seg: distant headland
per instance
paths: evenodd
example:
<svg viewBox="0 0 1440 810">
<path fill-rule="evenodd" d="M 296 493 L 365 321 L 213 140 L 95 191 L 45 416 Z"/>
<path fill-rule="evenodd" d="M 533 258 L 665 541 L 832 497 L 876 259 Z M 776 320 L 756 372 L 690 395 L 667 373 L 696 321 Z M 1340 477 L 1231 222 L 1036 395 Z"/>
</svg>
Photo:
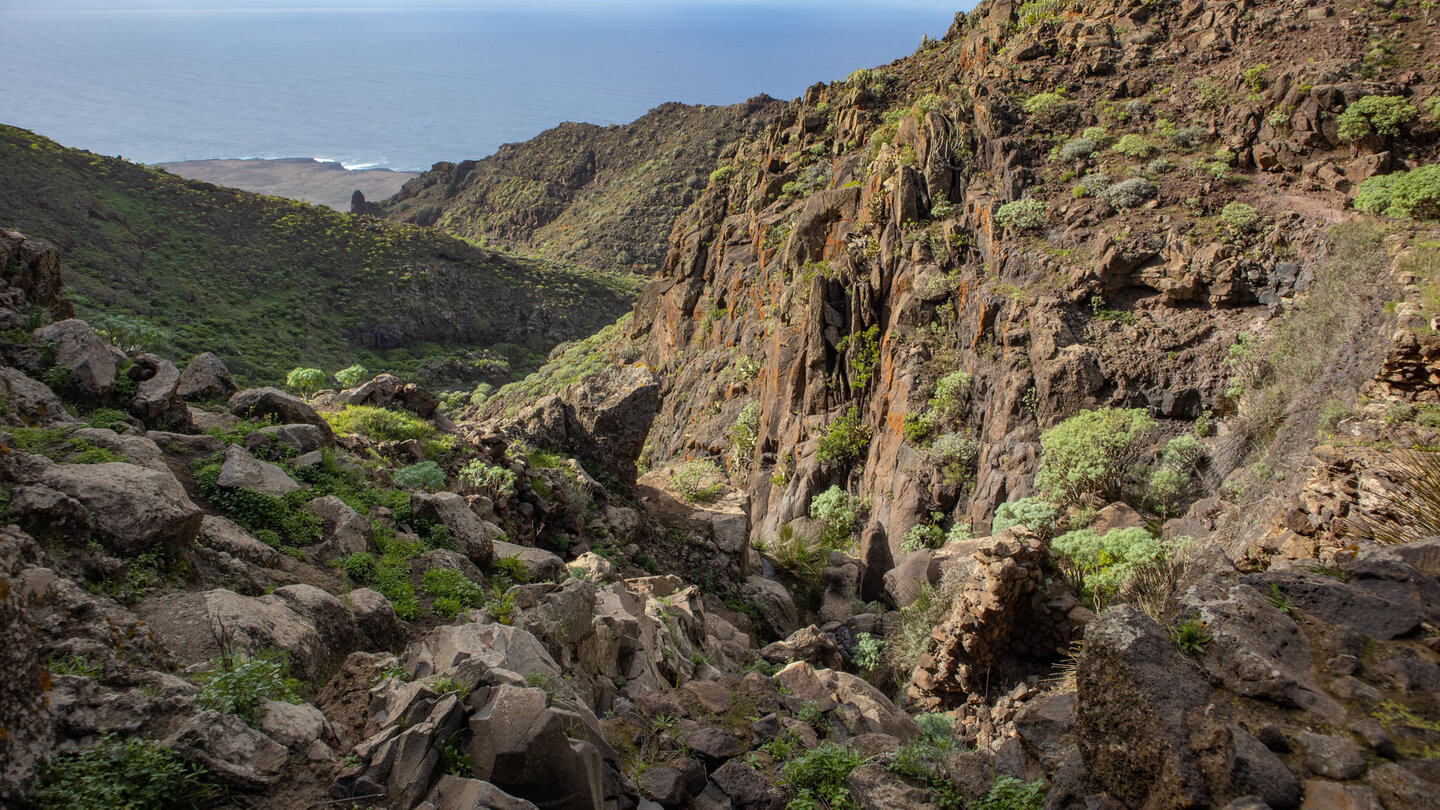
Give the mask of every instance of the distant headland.
<svg viewBox="0 0 1440 810">
<path fill-rule="evenodd" d="M 342 211 L 349 211 L 351 196 L 358 188 L 369 200 L 379 200 L 390 196 L 417 173 L 377 168 L 347 169 L 339 163 L 308 158 L 285 158 L 281 159 L 226 159 L 196 160 L 158 164 L 160 168 L 183 177 L 258 193 L 305 201 L 330 207 Z"/>
</svg>

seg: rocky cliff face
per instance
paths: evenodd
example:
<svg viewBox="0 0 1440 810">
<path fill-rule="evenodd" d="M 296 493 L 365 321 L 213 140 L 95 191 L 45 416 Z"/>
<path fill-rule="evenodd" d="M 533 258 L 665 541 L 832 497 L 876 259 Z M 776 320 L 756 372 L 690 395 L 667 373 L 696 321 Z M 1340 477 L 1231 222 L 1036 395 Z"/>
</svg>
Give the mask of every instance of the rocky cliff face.
<svg viewBox="0 0 1440 810">
<path fill-rule="evenodd" d="M 530 253 L 600 268 L 652 271 L 664 260 L 666 236 L 675 217 L 695 200 L 710 174 L 738 141 L 755 135 L 784 105 L 763 95 L 744 103 L 721 108 L 665 103 L 630 124 L 606 127 L 568 122 L 523 143 L 503 145 L 493 157 L 438 165 L 409 182 L 393 197 L 361 211 L 403 222 L 431 226 L 468 238 L 492 240 Z"/>
<path fill-rule="evenodd" d="M 1436 77 L 1423 67 L 1433 51 L 1433 21 L 1359 11 L 1281 5 L 1248 10 L 1230 4 L 1030 6 L 1020 18 L 1010 4 L 994 3 L 963 16 L 935 48 L 841 83 L 814 86 L 759 138 L 748 143 L 675 226 L 665 266 L 637 303 L 629 334 L 647 339 L 646 361 L 661 370 L 664 402 L 649 444 L 655 463 L 700 455 L 722 459 L 750 497 L 754 533 L 763 538 L 806 513 L 812 497 L 834 483 L 870 500 L 871 536 L 887 538 L 891 554 L 911 527 L 936 511 L 983 530 L 997 505 L 1030 494 L 1040 432 L 1079 411 L 1100 406 L 1143 407 L 1174 428 L 1234 413 L 1232 348 L 1267 332 L 1314 280 L 1328 252 L 1325 230 L 1351 215 L 1344 209 L 1356 183 L 1379 170 L 1433 160 L 1437 124 L 1417 117 L 1399 135 L 1345 142 L 1336 133 L 1336 114 L 1365 93 L 1429 97 Z M 959 372 L 965 384 L 930 437 L 906 422 L 924 415 L 940 379 Z M 818 445 L 853 409 L 867 442 L 848 458 L 826 460 Z M 1366 324 L 1337 337 L 1366 371 L 1379 357 L 1375 298 Z M 976 443 L 948 477 L 931 441 L 935 432 L 958 432 Z M 751 402 L 759 408 L 754 449 L 729 457 L 732 422 Z M 1375 56 L 1364 32 L 1389 31 L 1401 44 Z M 997 215 L 1021 199 L 1037 213 L 1029 223 Z M 1284 62 L 1273 51 L 1277 40 L 1307 59 Z M 1256 217 L 1238 230 L 1231 214 Z"/>
</svg>

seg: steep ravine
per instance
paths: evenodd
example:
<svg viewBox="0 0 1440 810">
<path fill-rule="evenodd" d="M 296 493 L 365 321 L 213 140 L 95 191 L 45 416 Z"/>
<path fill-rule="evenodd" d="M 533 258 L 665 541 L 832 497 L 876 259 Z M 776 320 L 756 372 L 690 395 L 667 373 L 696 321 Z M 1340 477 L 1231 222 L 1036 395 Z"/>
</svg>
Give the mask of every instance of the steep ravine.
<svg viewBox="0 0 1440 810">
<path fill-rule="evenodd" d="M 663 264 L 627 316 L 551 353 L 542 369 L 452 414 L 423 386 L 385 374 L 336 390 L 243 389 L 213 353 L 181 363 L 112 340 L 72 314 L 63 289 L 65 253 L 33 235 L 0 230 L 0 744 L 0 802 L 7 807 L 385 807 L 406 810 L 712 810 L 1425 808 L 1440 794 L 1440 582 L 1434 486 L 1440 442 L 1440 186 L 1431 187 L 1440 132 L 1438 18 L 1423 4 L 985 3 L 907 59 L 805 92 L 750 138 L 695 155 L 723 160 L 672 226 Z M 88 184 L 135 169 L 65 153 L 69 175 Z M 606 192 L 568 197 L 571 213 L 607 207 Z M 393 235 L 390 226 L 341 216 L 343 228 Z"/>
</svg>

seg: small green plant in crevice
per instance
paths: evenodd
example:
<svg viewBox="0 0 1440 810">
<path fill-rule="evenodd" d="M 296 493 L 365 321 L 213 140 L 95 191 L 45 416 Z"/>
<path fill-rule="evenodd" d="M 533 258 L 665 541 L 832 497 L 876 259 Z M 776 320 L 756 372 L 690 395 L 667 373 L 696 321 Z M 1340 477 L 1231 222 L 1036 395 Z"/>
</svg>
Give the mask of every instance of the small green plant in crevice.
<svg viewBox="0 0 1440 810">
<path fill-rule="evenodd" d="M 444 743 L 440 751 L 440 765 L 444 773 L 459 777 L 469 777 L 473 775 L 473 755 L 467 750 L 462 731 L 455 731 Z"/>
<path fill-rule="evenodd" d="M 430 568 L 421 575 L 422 588 L 433 597 L 430 611 L 443 618 L 452 618 L 463 610 L 483 605 L 486 595 L 483 587 L 469 580 L 458 570 L 450 568 Z"/>
<path fill-rule="evenodd" d="M 1047 791 L 1043 779 L 1028 783 L 1005 775 L 998 775 L 986 795 L 968 805 L 967 810 L 1040 810 L 1044 805 Z"/>
<path fill-rule="evenodd" d="M 439 695 L 454 693 L 462 700 L 469 694 L 469 688 L 463 683 L 451 677 L 445 676 L 426 678 L 425 683 Z"/>
<path fill-rule="evenodd" d="M 875 366 L 878 362 L 880 345 L 878 325 L 873 325 L 862 332 L 844 337 L 836 347 L 836 352 L 845 353 L 848 349 L 851 372 L 850 385 L 852 389 L 864 389 L 872 378 Z"/>
<path fill-rule="evenodd" d="M 820 522 L 823 526 L 820 537 L 821 542 L 829 548 L 843 550 L 849 546 L 859 509 L 856 499 L 839 486 L 832 486 L 812 499 L 809 510 L 810 517 Z"/>
<path fill-rule="evenodd" d="M 786 810 L 813 807 L 822 807 L 837 810 L 856 807 L 845 784 L 851 772 L 865 763 L 867 758 L 851 748 L 833 743 L 823 743 L 786 762 L 782 770 L 784 783 L 794 796 Z"/>
<path fill-rule="evenodd" d="M 1170 627 L 1170 635 L 1171 639 L 1182 654 L 1201 654 L 1212 640 L 1207 624 L 1203 620 L 1197 619 L 1192 619 Z"/>
<path fill-rule="evenodd" d="M 800 707 L 796 713 L 796 718 L 802 722 L 815 728 L 821 731 L 824 719 L 820 704 L 818 700 L 807 700 L 802 702 Z"/>
<path fill-rule="evenodd" d="M 884 644 L 882 639 L 868 632 L 861 632 L 857 634 L 856 641 L 851 651 L 851 660 L 862 675 L 868 676 L 879 670 L 883 663 Z"/>
<path fill-rule="evenodd" d="M 197 702 L 200 707 L 236 716 L 252 727 L 257 727 L 263 716 L 262 705 L 265 700 L 299 703 L 299 682 L 289 676 L 288 657 L 283 653 L 254 653 L 247 655 L 227 652 L 211 662 L 210 668 L 199 676 L 202 687 Z"/>
<path fill-rule="evenodd" d="M 377 672 L 373 679 L 375 683 L 380 683 L 392 679 L 397 679 L 403 682 L 408 682 L 413 680 L 413 674 L 406 668 L 397 662 L 384 668 Z"/>
<path fill-rule="evenodd" d="M 1297 609 L 1280 588 L 1278 584 L 1271 583 L 1271 593 L 1266 597 L 1269 604 L 1284 613 L 1292 617 L 1297 616 Z"/>
<path fill-rule="evenodd" d="M 40 768 L 37 781 L 26 799 L 34 810 L 69 810 L 73 808 L 144 808 L 148 810 L 166 810 L 201 806 L 213 789 L 206 779 L 206 771 L 202 766 L 187 763 L 169 749 L 157 742 L 137 737 L 123 740 L 111 732 L 105 732 L 88 748 L 61 753 Z"/>
<path fill-rule="evenodd" d="M 92 663 L 83 655 L 76 653 L 62 655 L 52 655 L 47 661 L 44 667 L 52 673 L 58 675 L 78 676 L 90 678 L 96 678 L 101 674 L 102 668 L 98 665 Z"/>
<path fill-rule="evenodd" d="M 859 459 L 869 446 L 873 431 L 871 427 L 860 420 L 858 406 L 851 406 L 846 413 L 833 421 L 818 443 L 816 457 L 821 461 L 846 462 Z"/>
</svg>

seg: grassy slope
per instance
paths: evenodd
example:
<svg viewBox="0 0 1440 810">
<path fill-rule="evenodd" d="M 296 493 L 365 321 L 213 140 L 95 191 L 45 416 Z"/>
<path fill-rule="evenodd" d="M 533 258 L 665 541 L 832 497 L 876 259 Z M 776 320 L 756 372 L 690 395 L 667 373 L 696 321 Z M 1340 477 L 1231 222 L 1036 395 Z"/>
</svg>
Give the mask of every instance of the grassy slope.
<svg viewBox="0 0 1440 810">
<path fill-rule="evenodd" d="M 783 107 L 782 103 L 763 96 L 731 106 L 691 106 L 668 102 L 629 124 L 606 127 L 573 123 L 562 124 L 523 143 L 504 145 L 496 154 L 482 160 L 440 164 L 407 183 L 395 197 L 383 203 L 386 216 L 395 221 L 428 224 L 463 237 L 496 240 L 542 256 L 579 262 L 590 266 L 651 271 L 663 261 L 669 229 L 676 216 L 697 197 L 720 158 L 732 152 L 735 143 L 757 132 Z"/>
<path fill-rule="evenodd" d="M 58 244 L 70 271 L 67 280 L 80 317 L 132 316 L 168 332 L 168 354 L 181 361 L 203 350 L 216 351 L 246 382 L 274 382 L 294 365 L 320 365 L 329 372 L 353 362 L 414 377 L 458 351 L 473 359 L 480 347 L 496 347 L 516 369 L 535 366 L 554 344 L 588 335 L 626 311 L 637 289 L 632 279 L 487 251 L 438 232 L 351 217 L 315 206 L 187 181 L 152 168 L 63 147 L 24 130 L 0 125 L 0 223 Z"/>
</svg>

